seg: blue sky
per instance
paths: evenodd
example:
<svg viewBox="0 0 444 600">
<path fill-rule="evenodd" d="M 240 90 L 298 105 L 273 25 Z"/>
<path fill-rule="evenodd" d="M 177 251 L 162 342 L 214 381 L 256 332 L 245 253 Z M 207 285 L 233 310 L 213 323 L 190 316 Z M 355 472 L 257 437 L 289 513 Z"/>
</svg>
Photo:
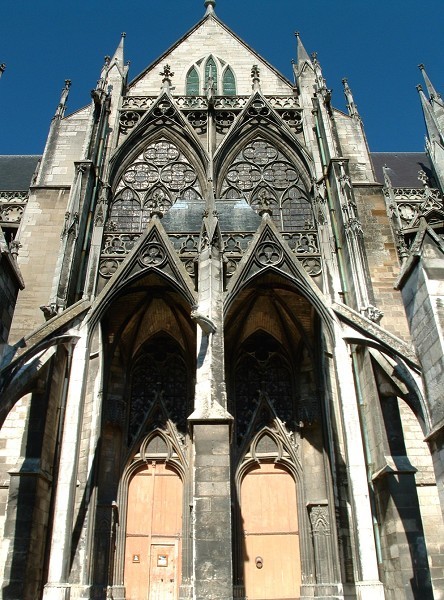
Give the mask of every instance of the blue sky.
<svg viewBox="0 0 444 600">
<path fill-rule="evenodd" d="M 333 90 L 333 105 L 344 110 L 341 78 L 347 77 L 365 126 L 371 151 L 422 151 L 424 146 L 424 125 L 416 85 L 422 81 L 417 65 L 423 62 L 436 88 L 444 92 L 444 54 L 442 50 L 444 15 L 442 0 L 319 0 L 217 0 L 216 14 L 243 39 L 286 76 L 292 78 L 291 63 L 296 51 L 294 32 L 299 31 L 308 53 L 316 51 L 329 87 Z M 0 63 L 6 63 L 7 68 L 0 81 L 0 154 L 37 154 L 43 151 L 50 121 L 56 107 L 64 79 L 73 80 L 67 109 L 70 113 L 90 102 L 89 94 L 98 79 L 104 55 L 113 53 L 123 30 L 127 33 L 125 59 L 131 61 L 130 80 L 134 77 L 195 24 L 204 14 L 203 0 L 17 0 L 2 0 L 2 15 L 0 25 Z"/>
</svg>

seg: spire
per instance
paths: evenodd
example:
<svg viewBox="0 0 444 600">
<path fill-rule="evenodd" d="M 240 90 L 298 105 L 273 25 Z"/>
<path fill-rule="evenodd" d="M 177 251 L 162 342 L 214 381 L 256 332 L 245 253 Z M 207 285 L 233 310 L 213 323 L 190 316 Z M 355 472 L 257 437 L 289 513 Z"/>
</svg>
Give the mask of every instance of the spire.
<svg viewBox="0 0 444 600">
<path fill-rule="evenodd" d="M 425 70 L 425 68 L 423 64 L 418 65 L 418 66 L 422 73 L 426 87 L 430 100 L 434 100 L 439 99 L 441 98 L 440 94 L 436 91 L 427 74 Z"/>
<path fill-rule="evenodd" d="M 216 0 L 205 0 L 204 4 L 206 8 L 206 15 L 214 14 L 214 9 L 216 5 Z"/>
<path fill-rule="evenodd" d="M 359 119 L 359 114 L 353 97 L 352 92 L 348 84 L 348 81 L 345 77 L 342 81 L 344 88 L 344 92 L 347 103 L 347 108 L 350 116 Z"/>
<path fill-rule="evenodd" d="M 442 140 L 439 128 L 436 119 L 435 114 L 430 103 L 427 99 L 424 93 L 422 86 L 418 84 L 417 89 L 419 93 L 426 125 L 427 132 L 428 138 L 430 142 L 437 142 L 442 144 Z"/>
<path fill-rule="evenodd" d="M 71 80 L 67 79 L 63 88 L 61 94 L 60 100 L 53 119 L 59 119 L 63 118 L 68 97 L 71 84 Z"/>
<path fill-rule="evenodd" d="M 301 40 L 299 32 L 295 32 L 295 34 L 297 41 L 297 61 L 299 65 L 300 67 L 304 61 L 305 62 L 311 63 L 310 57 L 309 56 Z"/>
<path fill-rule="evenodd" d="M 126 36 L 126 35 L 125 31 L 121 34 L 121 38 L 118 46 L 110 62 L 110 66 L 112 66 L 115 62 L 119 65 L 121 69 L 123 69 L 124 63 L 124 40 Z"/>
</svg>

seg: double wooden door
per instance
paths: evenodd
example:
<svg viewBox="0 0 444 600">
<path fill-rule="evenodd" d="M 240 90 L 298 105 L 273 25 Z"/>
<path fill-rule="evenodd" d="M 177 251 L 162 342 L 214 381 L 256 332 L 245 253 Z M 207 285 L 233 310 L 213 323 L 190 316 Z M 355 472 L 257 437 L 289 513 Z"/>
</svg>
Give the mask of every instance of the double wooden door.
<svg viewBox="0 0 444 600">
<path fill-rule="evenodd" d="M 180 546 L 182 527 L 182 482 L 177 473 L 163 462 L 153 462 L 138 470 L 129 482 L 126 533 L 125 558 L 125 584 L 127 600 L 177 600 L 180 575 Z"/>
<path fill-rule="evenodd" d="M 300 597 L 301 574 L 298 522 L 295 482 L 290 473 L 275 463 L 261 463 L 246 474 L 241 485 L 241 511 L 243 531 L 243 551 L 245 592 L 247 600 L 296 600 Z"/>
</svg>

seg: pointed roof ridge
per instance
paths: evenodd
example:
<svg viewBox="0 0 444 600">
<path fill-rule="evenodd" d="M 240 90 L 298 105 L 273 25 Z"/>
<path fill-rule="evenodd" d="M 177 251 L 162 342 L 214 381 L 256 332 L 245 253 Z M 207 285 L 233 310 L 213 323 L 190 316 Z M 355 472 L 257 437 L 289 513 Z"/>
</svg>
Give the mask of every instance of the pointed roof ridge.
<svg viewBox="0 0 444 600">
<path fill-rule="evenodd" d="M 284 82 L 293 88 L 293 83 L 273 65 L 238 35 L 213 12 L 207 13 L 193 26 L 175 42 L 162 53 L 158 58 L 153 61 L 134 78 L 128 84 L 129 89 L 157 64 L 163 60 L 176 48 L 188 38 L 208 20 L 212 20 L 219 24 L 227 33 L 231 35 L 243 46 L 256 56 L 272 71 Z"/>
</svg>

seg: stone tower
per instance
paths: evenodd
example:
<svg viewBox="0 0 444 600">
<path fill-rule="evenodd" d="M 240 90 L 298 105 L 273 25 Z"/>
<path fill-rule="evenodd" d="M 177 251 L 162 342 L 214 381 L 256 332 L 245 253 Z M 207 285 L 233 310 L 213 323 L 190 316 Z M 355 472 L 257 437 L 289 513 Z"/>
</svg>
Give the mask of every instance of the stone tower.
<svg viewBox="0 0 444 600">
<path fill-rule="evenodd" d="M 424 175 L 417 197 L 433 197 L 440 208 L 428 213 L 418 201 L 417 224 L 402 221 L 407 201 L 394 181 L 397 165 L 385 166 L 385 182 L 369 152 L 361 119 L 347 80 L 343 80 L 348 114 L 335 109 L 317 55 L 308 55 L 297 33 L 297 53 L 290 82 L 239 38 L 215 14 L 215 0 L 205 0 L 205 17 L 132 82 L 124 58 L 124 33 L 114 55 L 106 58 L 89 106 L 66 116 L 70 81 L 65 82 L 38 170 L 27 195 L 15 241 L 21 245 L 17 260 L 26 288 L 20 292 L 1 369 L 3 586 L 2 599 L 229 600 L 437 598 L 444 593 L 441 550 L 442 515 L 439 503 L 443 456 L 435 430 L 439 425 L 425 384 L 433 375 L 413 348 L 422 346 L 409 308 L 405 266 L 419 248 L 412 232 L 427 230 L 437 253 L 443 252 L 437 216 L 442 206 L 442 192 Z M 441 331 L 438 310 L 434 331 L 438 340 Z M 437 155 L 443 139 L 430 141 Z"/>
</svg>

